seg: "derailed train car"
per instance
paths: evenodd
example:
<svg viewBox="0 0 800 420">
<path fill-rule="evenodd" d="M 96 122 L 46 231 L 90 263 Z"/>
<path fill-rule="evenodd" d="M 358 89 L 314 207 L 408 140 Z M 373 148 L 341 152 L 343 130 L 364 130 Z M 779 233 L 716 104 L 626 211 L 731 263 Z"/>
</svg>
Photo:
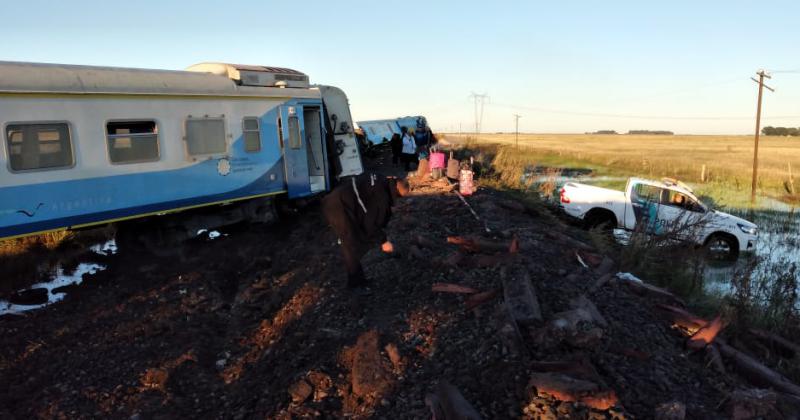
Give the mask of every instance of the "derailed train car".
<svg viewBox="0 0 800 420">
<path fill-rule="evenodd" d="M 405 127 L 412 130 L 428 127 L 427 119 L 423 116 L 407 116 L 393 119 L 362 121 L 357 122 L 358 127 L 362 130 L 367 141 L 374 145 L 380 144 L 390 140 L 393 134 L 401 134 L 401 127 Z"/>
<path fill-rule="evenodd" d="M 301 198 L 324 192 L 340 178 L 361 173 L 362 167 L 347 98 L 337 87 L 310 85 L 308 75 L 286 68 L 209 63 L 195 65 L 184 71 L 172 71 L 26 63 L 0 62 L 0 123 L 4 129 L 0 153 L 0 240 L 51 231 L 79 228 L 203 208 L 202 217 L 178 217 L 172 227 L 190 234 L 196 227 L 222 225 L 246 219 L 271 219 L 276 197 Z"/>
</svg>

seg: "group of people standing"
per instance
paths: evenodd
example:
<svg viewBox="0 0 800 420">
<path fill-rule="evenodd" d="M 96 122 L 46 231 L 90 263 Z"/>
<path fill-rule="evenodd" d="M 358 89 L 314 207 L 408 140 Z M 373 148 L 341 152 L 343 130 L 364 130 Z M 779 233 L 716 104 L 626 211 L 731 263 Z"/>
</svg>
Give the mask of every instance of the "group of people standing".
<svg viewBox="0 0 800 420">
<path fill-rule="evenodd" d="M 435 143 L 435 139 L 429 127 L 425 126 L 413 129 L 403 126 L 400 134 L 396 133 L 391 137 L 390 144 L 392 151 L 392 161 L 395 165 L 402 163 L 405 170 L 409 172 L 412 168 L 412 164 L 416 164 L 421 159 L 427 158 L 429 152 L 429 148 Z"/>
</svg>

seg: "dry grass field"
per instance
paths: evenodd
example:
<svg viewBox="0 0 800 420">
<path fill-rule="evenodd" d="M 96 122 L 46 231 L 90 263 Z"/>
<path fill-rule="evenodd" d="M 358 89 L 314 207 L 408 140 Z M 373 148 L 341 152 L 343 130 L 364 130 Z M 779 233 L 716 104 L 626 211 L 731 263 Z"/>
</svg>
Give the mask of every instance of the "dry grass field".
<svg viewBox="0 0 800 420">
<path fill-rule="evenodd" d="M 519 134 L 520 153 L 530 157 L 532 163 L 593 166 L 607 173 L 646 176 L 655 178 L 673 177 L 695 184 L 708 184 L 707 190 L 723 189 L 729 192 L 713 195 L 732 194 L 738 197 L 731 202 L 740 202 L 749 196 L 753 154 L 753 136 L 676 135 L 672 136 L 650 135 L 527 134 Z M 789 164 L 794 172 L 800 171 L 800 138 L 762 136 L 759 149 L 759 195 L 791 200 L 789 196 Z M 446 134 L 449 141 L 461 143 L 468 142 L 514 144 L 515 134 L 482 134 L 476 139 L 471 135 Z M 706 166 L 706 182 L 701 181 L 702 165 Z M 796 187 L 800 193 L 800 181 Z"/>
</svg>

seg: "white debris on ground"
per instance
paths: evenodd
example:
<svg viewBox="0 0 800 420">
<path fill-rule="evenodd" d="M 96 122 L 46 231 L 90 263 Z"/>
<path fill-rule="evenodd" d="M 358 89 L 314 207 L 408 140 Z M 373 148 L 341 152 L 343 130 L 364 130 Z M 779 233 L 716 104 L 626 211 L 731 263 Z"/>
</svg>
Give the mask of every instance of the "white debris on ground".
<svg viewBox="0 0 800 420">
<path fill-rule="evenodd" d="M 66 296 L 66 293 L 53 293 L 53 290 L 65 286 L 82 283 L 84 274 L 94 274 L 107 268 L 102 265 L 94 263 L 80 263 L 72 274 L 65 274 L 63 268 L 59 267 L 56 271 L 53 279 L 47 282 L 39 283 L 32 285 L 29 290 L 44 288 L 48 290 L 48 302 L 34 305 L 19 305 L 11 303 L 6 300 L 0 300 L 0 316 L 8 314 L 17 314 L 41 308 L 61 300 Z"/>
<path fill-rule="evenodd" d="M 103 255 L 113 255 L 117 253 L 118 248 L 117 247 L 116 240 L 112 239 L 102 244 L 98 244 L 91 246 L 90 250 L 98 254 Z"/>
<path fill-rule="evenodd" d="M 221 236 L 228 236 L 228 234 L 223 234 L 216 230 L 210 231 L 207 229 L 201 229 L 197 231 L 196 236 L 200 236 L 206 234 L 208 238 L 208 239 L 212 240 L 220 237 Z"/>
<path fill-rule="evenodd" d="M 622 280 L 630 281 L 639 283 L 643 283 L 643 281 L 634 275 L 630 273 L 626 273 L 620 272 L 616 274 L 616 277 Z"/>
</svg>

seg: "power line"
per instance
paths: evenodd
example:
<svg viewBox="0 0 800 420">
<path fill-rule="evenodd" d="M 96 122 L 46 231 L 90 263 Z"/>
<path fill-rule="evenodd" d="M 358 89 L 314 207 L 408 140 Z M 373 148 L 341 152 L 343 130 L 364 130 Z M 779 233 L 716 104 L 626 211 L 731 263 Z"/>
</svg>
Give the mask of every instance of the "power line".
<svg viewBox="0 0 800 420">
<path fill-rule="evenodd" d="M 768 72 L 772 74 L 779 73 L 800 73 L 800 69 L 795 69 L 791 70 L 772 70 Z"/>
<path fill-rule="evenodd" d="M 647 95 L 628 98 L 631 100 L 642 100 L 658 98 L 689 93 L 697 93 L 697 91 L 709 88 L 714 87 L 732 84 L 738 82 L 744 82 L 744 79 L 740 77 L 736 77 L 703 84 L 669 91 L 664 91 Z"/>
<path fill-rule="evenodd" d="M 481 129 L 484 106 L 485 102 L 488 101 L 489 97 L 486 93 L 481 94 L 477 94 L 474 92 L 472 92 L 469 97 L 474 100 L 475 124 L 475 132 L 477 136 L 480 133 Z"/>
<path fill-rule="evenodd" d="M 515 142 L 517 150 L 518 148 L 518 144 L 519 130 L 518 128 L 519 120 L 522 116 L 518 114 L 513 114 L 513 115 L 515 119 Z"/>
</svg>

